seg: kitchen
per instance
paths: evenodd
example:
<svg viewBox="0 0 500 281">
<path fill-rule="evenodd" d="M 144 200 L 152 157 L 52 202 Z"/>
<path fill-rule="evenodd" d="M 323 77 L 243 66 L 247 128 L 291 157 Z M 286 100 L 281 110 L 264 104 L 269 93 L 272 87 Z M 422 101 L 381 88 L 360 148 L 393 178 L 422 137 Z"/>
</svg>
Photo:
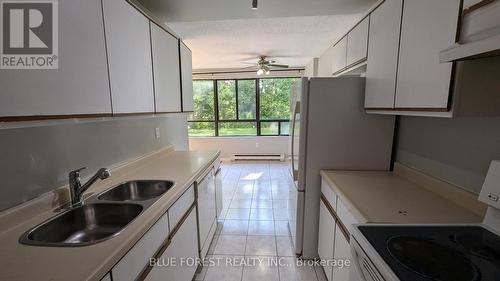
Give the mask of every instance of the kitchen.
<svg viewBox="0 0 500 281">
<path fill-rule="evenodd" d="M 444 1 L 382 0 L 288 2 L 245 1 L 236 4 L 221 0 L 201 4 L 195 1 L 102 0 L 38 1 L 31 2 L 2 1 L 2 62 L 22 61 L 34 57 L 55 63 L 41 65 L 2 63 L 0 103 L 0 170 L 2 181 L 0 209 L 1 280 L 326 280 L 330 281 L 413 280 L 499 280 L 499 224 L 500 138 L 498 127 L 500 119 L 499 1 Z"/>
</svg>

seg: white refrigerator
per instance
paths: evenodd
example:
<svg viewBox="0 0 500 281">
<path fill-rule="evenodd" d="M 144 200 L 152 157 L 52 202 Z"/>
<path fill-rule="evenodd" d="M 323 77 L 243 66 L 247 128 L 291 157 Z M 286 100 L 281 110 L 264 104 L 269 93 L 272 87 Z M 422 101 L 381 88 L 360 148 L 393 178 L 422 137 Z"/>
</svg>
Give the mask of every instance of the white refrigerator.
<svg viewBox="0 0 500 281">
<path fill-rule="evenodd" d="M 290 135 L 291 161 L 290 169 L 297 192 L 293 198 L 296 209 L 288 213 L 288 222 L 296 254 L 306 259 L 317 257 L 317 253 L 319 214 L 319 206 L 321 190 L 320 170 L 324 169 L 345 170 L 389 170 L 391 162 L 395 117 L 387 115 L 367 114 L 364 110 L 364 100 L 365 78 L 355 77 L 341 77 L 339 78 L 303 78 L 295 85 L 292 97 L 291 110 L 292 114 Z"/>
</svg>

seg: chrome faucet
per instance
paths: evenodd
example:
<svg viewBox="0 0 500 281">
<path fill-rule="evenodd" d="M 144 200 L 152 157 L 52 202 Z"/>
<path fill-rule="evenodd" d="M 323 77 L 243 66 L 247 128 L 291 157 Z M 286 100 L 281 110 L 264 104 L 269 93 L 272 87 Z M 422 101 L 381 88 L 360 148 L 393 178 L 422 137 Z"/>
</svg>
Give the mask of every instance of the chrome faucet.
<svg viewBox="0 0 500 281">
<path fill-rule="evenodd" d="M 95 175 L 90 178 L 85 184 L 81 184 L 80 172 L 88 167 L 82 167 L 82 168 L 69 172 L 69 181 L 71 201 L 71 205 L 74 206 L 83 205 L 82 197 L 83 193 L 94 183 L 99 179 L 103 180 L 109 177 L 111 174 L 109 170 L 105 168 L 102 168 L 97 171 Z"/>
</svg>

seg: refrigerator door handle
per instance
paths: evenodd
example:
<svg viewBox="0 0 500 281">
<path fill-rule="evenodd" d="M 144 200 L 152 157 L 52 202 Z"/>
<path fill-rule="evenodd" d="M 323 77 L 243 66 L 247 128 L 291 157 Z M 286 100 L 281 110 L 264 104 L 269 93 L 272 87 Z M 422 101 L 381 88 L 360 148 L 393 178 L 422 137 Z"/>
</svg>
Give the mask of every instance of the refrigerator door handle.
<svg viewBox="0 0 500 281">
<path fill-rule="evenodd" d="M 292 122 L 291 143 L 291 148 L 292 176 L 294 181 L 298 181 L 298 172 L 295 168 L 295 156 L 294 149 L 295 129 L 296 117 L 300 112 L 300 101 L 297 101 L 295 104 Z"/>
</svg>

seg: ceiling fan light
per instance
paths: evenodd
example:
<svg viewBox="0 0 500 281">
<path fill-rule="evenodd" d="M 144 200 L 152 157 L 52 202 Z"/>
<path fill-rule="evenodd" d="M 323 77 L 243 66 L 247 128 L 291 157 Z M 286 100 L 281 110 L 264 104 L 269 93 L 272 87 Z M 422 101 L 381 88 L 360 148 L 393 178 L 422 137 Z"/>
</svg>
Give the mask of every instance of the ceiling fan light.
<svg viewBox="0 0 500 281">
<path fill-rule="evenodd" d="M 259 75 L 259 76 L 263 74 L 264 74 L 264 70 L 261 68 L 260 67 L 257 71 L 257 75 Z"/>
</svg>

